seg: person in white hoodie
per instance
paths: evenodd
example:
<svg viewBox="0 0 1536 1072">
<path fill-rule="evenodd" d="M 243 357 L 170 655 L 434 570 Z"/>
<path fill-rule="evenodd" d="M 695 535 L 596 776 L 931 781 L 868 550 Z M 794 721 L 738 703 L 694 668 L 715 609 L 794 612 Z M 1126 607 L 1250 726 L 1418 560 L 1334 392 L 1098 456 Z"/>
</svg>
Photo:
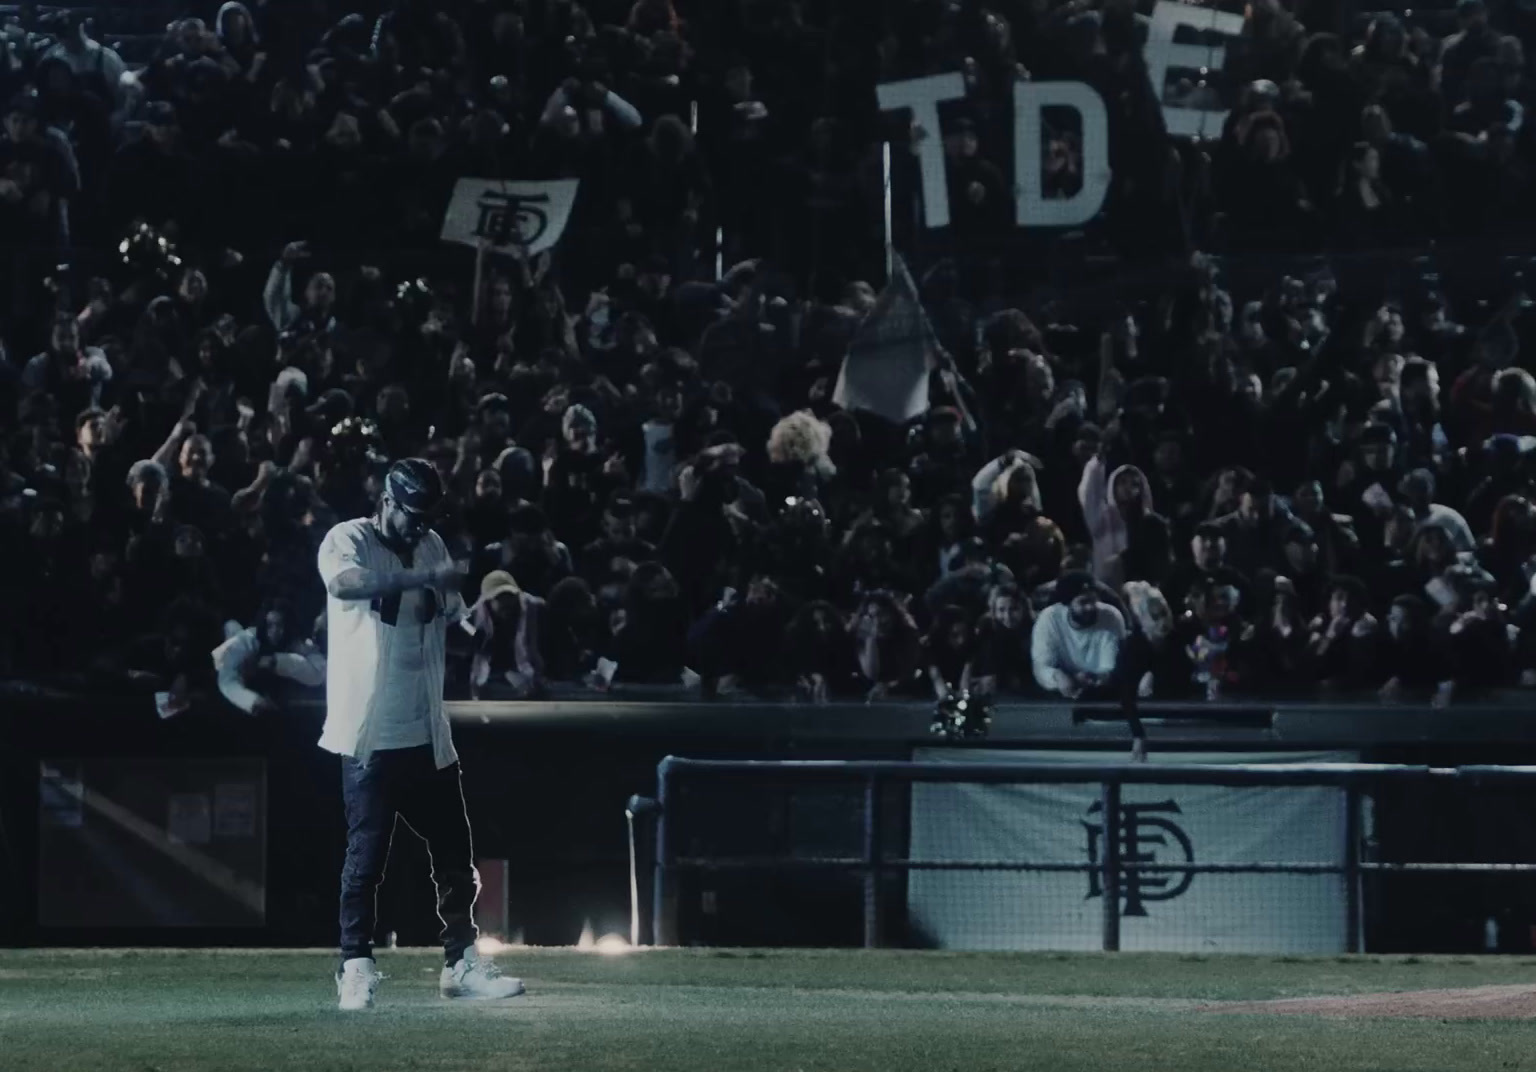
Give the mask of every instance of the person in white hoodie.
<svg viewBox="0 0 1536 1072">
<path fill-rule="evenodd" d="M 1144 473 L 1134 465 L 1122 465 L 1109 474 L 1102 452 L 1088 460 L 1079 483 L 1078 497 L 1092 540 L 1094 577 L 1116 589 L 1128 579 L 1144 579 L 1127 576 L 1127 551 L 1133 551 L 1139 530 L 1155 516 L 1151 487 Z"/>
<path fill-rule="evenodd" d="M 1093 578 L 1085 571 L 1068 571 L 1055 583 L 1055 602 L 1040 613 L 1031 638 L 1031 659 L 1036 682 L 1047 692 L 1073 700 L 1114 698 L 1113 677 L 1126 631 L 1123 615 L 1118 610 L 1099 601 Z"/>
<path fill-rule="evenodd" d="M 255 626 L 242 629 L 234 621 L 226 625 L 226 640 L 212 654 L 220 692 L 231 704 L 250 715 L 266 715 L 276 713 L 277 703 L 253 686 L 278 678 L 288 679 L 306 687 L 319 687 L 325 683 L 325 657 L 313 642 L 299 637 L 291 622 L 291 608 L 282 600 L 272 600 L 263 609 Z"/>
</svg>

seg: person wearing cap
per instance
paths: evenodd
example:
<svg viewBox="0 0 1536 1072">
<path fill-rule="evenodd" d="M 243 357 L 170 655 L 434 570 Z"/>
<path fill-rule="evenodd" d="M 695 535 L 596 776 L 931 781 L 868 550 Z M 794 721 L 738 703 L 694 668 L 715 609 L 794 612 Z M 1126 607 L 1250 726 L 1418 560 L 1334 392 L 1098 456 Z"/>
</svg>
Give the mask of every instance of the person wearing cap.
<svg viewBox="0 0 1536 1072">
<path fill-rule="evenodd" d="M 40 58 L 39 63 L 63 62 L 75 76 L 110 104 L 116 105 L 127 65 L 116 51 L 93 39 L 89 32 L 89 14 L 83 11 L 74 11 L 67 14 L 59 41 Z"/>
<path fill-rule="evenodd" d="M 1474 552 L 1478 545 L 1464 516 L 1454 508 L 1433 501 L 1436 490 L 1436 477 L 1428 468 L 1416 468 L 1404 476 L 1398 485 L 1397 492 L 1413 512 L 1419 528 L 1434 525 L 1445 530 L 1457 552 Z"/>
<path fill-rule="evenodd" d="M 397 813 L 426 841 L 432 859 L 445 956 L 439 992 L 447 998 L 506 998 L 523 992 L 523 984 L 477 956 L 473 908 L 479 886 L 461 785 L 459 761 L 443 705 L 447 624 L 470 616 L 459 589 L 467 567 L 452 560 L 443 539 L 429 527 L 445 495 L 441 479 L 431 462 L 415 457 L 396 463 L 387 474 L 375 515 L 338 524 L 325 535 L 318 557 L 318 568 L 327 592 L 327 714 L 319 746 L 340 756 L 349 839 L 341 885 L 341 969 L 336 976 L 340 1008 L 350 1011 L 371 1007 L 379 979 L 372 956 L 377 887 L 381 883 Z"/>
<path fill-rule="evenodd" d="M 998 167 L 979 153 L 980 145 L 976 124 L 966 116 L 953 121 L 944 132 L 945 174 L 951 218 L 958 234 L 975 238 L 991 237 L 1012 213 L 1012 200 L 1007 182 Z"/>
<path fill-rule="evenodd" d="M 1123 615 L 1113 607 L 1099 601 L 1095 579 L 1086 571 L 1075 570 L 1063 574 L 1055 584 L 1054 603 L 1039 613 L 1031 639 L 1031 659 L 1037 683 L 1047 692 L 1074 700 L 1117 698 L 1110 686 L 1126 631 Z"/>
<path fill-rule="evenodd" d="M 1441 60 L 1441 90 L 1447 101 L 1458 102 L 1464 98 L 1463 88 L 1476 60 L 1496 57 L 1500 35 L 1491 28 L 1485 0 L 1459 0 L 1455 7 L 1459 32 L 1445 38 L 1442 43 Z"/>
<path fill-rule="evenodd" d="M 472 609 L 471 620 L 476 629 L 477 648 L 472 660 L 470 687 L 472 699 L 527 698 L 542 692 L 545 682 L 544 666 L 539 644 L 539 626 L 545 601 L 522 591 L 511 574 L 504 570 L 492 570 L 481 582 L 479 599 Z"/>
<path fill-rule="evenodd" d="M 637 537 L 636 505 L 628 492 L 616 491 L 609 496 L 601 519 L 602 535 L 582 549 L 580 560 L 580 573 L 594 591 L 604 598 L 619 601 L 631 575 L 639 564 L 653 560 L 657 552 L 657 547 Z"/>
<path fill-rule="evenodd" d="M 147 103 L 140 111 L 139 136 L 129 138 L 114 154 L 104 185 L 107 197 L 107 218 L 113 229 L 126 228 L 141 220 L 156 229 L 185 215 L 189 205 L 198 204 L 208 193 L 199 187 L 196 160 L 183 148 L 175 106 L 165 100 Z"/>
<path fill-rule="evenodd" d="M 19 382 L 24 391 L 44 391 L 58 400 L 65 412 L 77 412 L 99 405 L 102 393 L 114 377 L 114 371 L 104 352 L 96 347 L 82 345 L 79 325 L 73 317 L 66 313 L 56 317 L 52 327 L 49 348 L 29 359 L 22 369 Z"/>
<path fill-rule="evenodd" d="M 68 134 L 43 120 L 41 100 L 35 91 L 28 90 L 12 95 L 7 105 L 0 137 L 0 171 L 6 171 L 12 162 L 22 161 L 32 163 L 36 183 L 52 202 L 77 196 L 81 189 L 81 173 L 77 155 Z"/>
</svg>

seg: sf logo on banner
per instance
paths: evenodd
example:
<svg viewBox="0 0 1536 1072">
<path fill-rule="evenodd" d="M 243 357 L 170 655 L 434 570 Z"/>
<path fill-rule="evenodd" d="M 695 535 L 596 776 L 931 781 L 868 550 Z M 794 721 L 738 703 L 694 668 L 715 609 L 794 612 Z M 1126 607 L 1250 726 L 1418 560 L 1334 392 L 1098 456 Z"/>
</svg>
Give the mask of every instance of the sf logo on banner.
<svg viewBox="0 0 1536 1072">
<path fill-rule="evenodd" d="M 550 200 L 549 194 L 525 195 L 486 190 L 477 201 L 478 218 L 474 232 L 475 237 L 487 239 L 498 245 L 532 245 L 542 237 L 549 225 L 547 210 Z"/>
<path fill-rule="evenodd" d="M 1195 861 L 1192 843 L 1180 826 L 1165 816 L 1182 814 L 1179 806 L 1172 799 L 1159 803 L 1125 803 L 1120 809 L 1121 860 L 1123 864 L 1191 864 Z M 1121 873 L 1122 916 L 1131 917 L 1147 916 L 1145 903 L 1168 901 L 1180 896 L 1187 891 L 1194 877 L 1192 873 L 1144 872 L 1138 869 L 1129 869 Z M 1103 821 L 1083 821 L 1087 837 L 1087 858 L 1094 865 L 1102 865 Z M 1101 872 L 1096 869 L 1089 872 L 1088 900 L 1102 896 Z M 1096 802 L 1087 810 L 1090 817 L 1101 816 L 1103 804 Z"/>
</svg>

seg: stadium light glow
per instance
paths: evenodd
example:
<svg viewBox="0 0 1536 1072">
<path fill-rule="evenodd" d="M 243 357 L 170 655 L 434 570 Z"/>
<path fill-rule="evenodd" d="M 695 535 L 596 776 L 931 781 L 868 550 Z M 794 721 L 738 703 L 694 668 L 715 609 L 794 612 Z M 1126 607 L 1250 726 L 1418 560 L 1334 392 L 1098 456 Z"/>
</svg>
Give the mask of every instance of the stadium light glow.
<svg viewBox="0 0 1536 1072">
<path fill-rule="evenodd" d="M 616 933 L 606 934 L 596 942 L 595 949 L 599 954 L 613 956 L 623 955 L 629 952 L 632 947 L 627 939 Z"/>
<path fill-rule="evenodd" d="M 590 919 L 585 921 L 575 948 L 579 951 L 597 953 L 603 955 L 623 955 L 633 948 L 628 940 L 620 934 L 610 932 L 597 939 Z"/>
</svg>

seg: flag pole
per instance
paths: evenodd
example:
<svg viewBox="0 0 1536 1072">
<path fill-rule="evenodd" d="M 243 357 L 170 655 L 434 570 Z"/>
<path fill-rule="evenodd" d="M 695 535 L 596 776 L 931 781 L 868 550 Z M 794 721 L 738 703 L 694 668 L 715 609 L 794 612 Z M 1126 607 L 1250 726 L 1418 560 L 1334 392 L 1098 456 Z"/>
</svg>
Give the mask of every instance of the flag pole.
<svg viewBox="0 0 1536 1072">
<path fill-rule="evenodd" d="M 889 141 L 883 141 L 882 146 L 883 210 L 886 279 L 889 284 L 894 268 L 894 248 L 892 228 L 891 146 Z"/>
</svg>

